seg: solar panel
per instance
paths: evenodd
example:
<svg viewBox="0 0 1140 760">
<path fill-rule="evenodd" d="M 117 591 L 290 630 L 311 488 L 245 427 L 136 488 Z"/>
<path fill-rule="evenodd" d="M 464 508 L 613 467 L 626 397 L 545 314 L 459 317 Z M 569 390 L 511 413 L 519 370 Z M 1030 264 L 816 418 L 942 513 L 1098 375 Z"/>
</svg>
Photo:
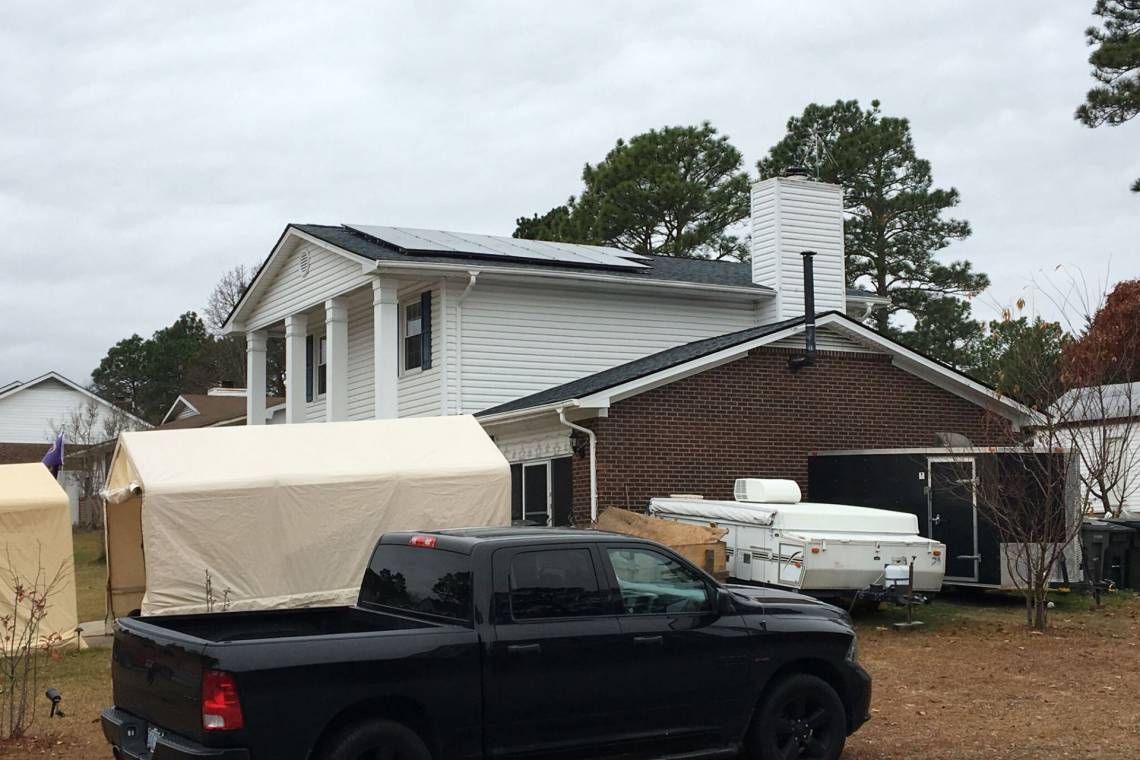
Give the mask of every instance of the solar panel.
<svg viewBox="0 0 1140 760">
<path fill-rule="evenodd" d="M 586 266 L 638 269 L 648 268 L 649 257 L 603 246 L 519 239 L 509 237 L 397 227 L 364 225 L 344 225 L 349 228 L 406 252 L 530 260 Z"/>
</svg>

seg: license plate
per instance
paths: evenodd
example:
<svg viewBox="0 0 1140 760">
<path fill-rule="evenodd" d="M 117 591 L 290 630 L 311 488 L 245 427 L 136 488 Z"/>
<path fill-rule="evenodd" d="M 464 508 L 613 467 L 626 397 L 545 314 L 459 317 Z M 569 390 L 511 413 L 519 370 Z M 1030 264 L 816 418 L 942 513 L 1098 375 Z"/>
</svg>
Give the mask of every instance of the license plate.
<svg viewBox="0 0 1140 760">
<path fill-rule="evenodd" d="M 148 729 L 146 745 L 148 752 L 153 753 L 155 749 L 157 742 L 162 736 L 162 732 L 155 728 L 152 727 Z"/>
</svg>

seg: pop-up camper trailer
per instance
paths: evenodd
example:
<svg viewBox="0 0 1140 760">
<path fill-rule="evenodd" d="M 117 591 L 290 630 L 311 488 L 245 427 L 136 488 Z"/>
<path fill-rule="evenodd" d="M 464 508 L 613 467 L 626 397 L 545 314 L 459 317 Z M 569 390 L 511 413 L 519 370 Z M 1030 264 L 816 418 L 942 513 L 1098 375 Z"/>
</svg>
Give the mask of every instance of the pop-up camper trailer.
<svg viewBox="0 0 1140 760">
<path fill-rule="evenodd" d="M 931 594 L 941 589 L 944 567 L 944 545 L 919 536 L 917 521 L 912 515 L 863 507 L 803 502 L 795 481 L 738 479 L 735 488 L 736 501 L 715 501 L 688 497 L 652 499 L 648 511 L 657 517 L 686 523 L 726 528 L 728 575 L 737 580 L 791 589 L 822 597 L 884 594 L 910 573 L 902 571 L 913 563 L 913 590 Z"/>
</svg>

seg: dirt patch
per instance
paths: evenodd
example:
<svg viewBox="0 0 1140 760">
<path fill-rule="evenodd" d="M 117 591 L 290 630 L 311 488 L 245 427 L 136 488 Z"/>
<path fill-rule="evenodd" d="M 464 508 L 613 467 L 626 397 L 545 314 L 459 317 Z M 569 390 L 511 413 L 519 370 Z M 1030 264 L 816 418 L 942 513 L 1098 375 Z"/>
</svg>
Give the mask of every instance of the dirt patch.
<svg viewBox="0 0 1140 760">
<path fill-rule="evenodd" d="M 1106 611 L 1090 611 L 1085 596 L 1064 600 L 1054 615 L 1054 626 L 1044 634 L 1028 633 L 1021 622 L 1024 614 L 1016 604 L 994 608 L 963 605 L 947 615 L 945 603 L 928 630 L 900 633 L 888 627 L 893 616 L 880 622 L 865 617 L 860 623 L 862 660 L 874 679 L 873 720 L 850 739 L 844 759 L 937 757 L 942 758 L 1140 758 L 1140 701 L 1135 698 L 1140 677 L 1140 604 L 1132 594 L 1115 600 Z"/>
</svg>

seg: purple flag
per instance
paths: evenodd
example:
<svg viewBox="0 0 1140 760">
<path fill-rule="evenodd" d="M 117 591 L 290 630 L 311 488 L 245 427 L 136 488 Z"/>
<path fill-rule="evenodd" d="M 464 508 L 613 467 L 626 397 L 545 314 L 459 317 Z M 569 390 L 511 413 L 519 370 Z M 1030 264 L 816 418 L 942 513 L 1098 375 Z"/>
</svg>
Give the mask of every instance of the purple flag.
<svg viewBox="0 0 1140 760">
<path fill-rule="evenodd" d="M 52 472 L 53 476 L 57 478 L 64 461 L 64 436 L 62 432 L 57 435 L 57 438 L 41 462 Z"/>
</svg>

